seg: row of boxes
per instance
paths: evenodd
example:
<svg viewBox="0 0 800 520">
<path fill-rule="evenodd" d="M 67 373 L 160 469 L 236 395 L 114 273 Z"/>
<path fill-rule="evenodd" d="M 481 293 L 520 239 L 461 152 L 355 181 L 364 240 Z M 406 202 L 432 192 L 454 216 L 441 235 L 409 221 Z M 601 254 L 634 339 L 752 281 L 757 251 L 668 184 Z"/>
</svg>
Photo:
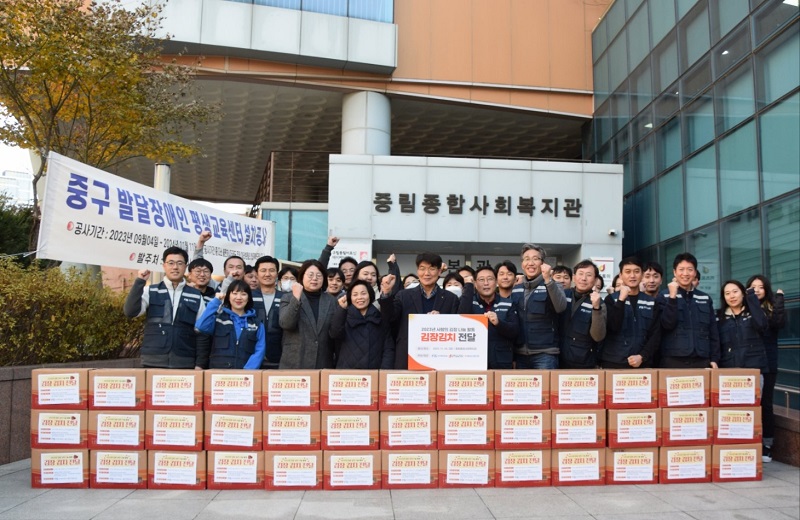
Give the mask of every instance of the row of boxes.
<svg viewBox="0 0 800 520">
<path fill-rule="evenodd" d="M 481 450 L 477 451 L 444 450 L 396 451 L 391 450 L 280 452 L 250 451 L 246 452 L 206 451 L 201 452 L 72 450 L 68 451 L 34 449 L 32 453 L 32 487 L 69 487 L 161 489 L 263 489 L 269 490 L 446 488 L 469 487 L 512 487 L 710 482 L 762 480 L 761 444 L 742 444 L 725 446 L 690 446 L 626 449 Z"/>
<path fill-rule="evenodd" d="M 451 410 L 617 408 L 756 406 L 760 404 L 760 378 L 758 370 L 741 369 L 627 370 L 512 370 L 464 371 L 293 370 L 285 371 L 122 369 L 100 370 L 77 369 L 38 369 L 33 371 L 32 409 L 116 410 L 120 409 L 203 410 L 397 410 L 420 411 Z"/>
<path fill-rule="evenodd" d="M 399 412 L 357 411 L 276 412 L 123 410 L 118 411 L 34 410 L 31 416 L 31 447 L 42 449 L 66 448 L 113 449 L 225 450 L 446 449 L 513 449 L 632 447 L 647 447 L 762 442 L 761 407 L 727 408 L 685 408 L 558 410 Z"/>
</svg>

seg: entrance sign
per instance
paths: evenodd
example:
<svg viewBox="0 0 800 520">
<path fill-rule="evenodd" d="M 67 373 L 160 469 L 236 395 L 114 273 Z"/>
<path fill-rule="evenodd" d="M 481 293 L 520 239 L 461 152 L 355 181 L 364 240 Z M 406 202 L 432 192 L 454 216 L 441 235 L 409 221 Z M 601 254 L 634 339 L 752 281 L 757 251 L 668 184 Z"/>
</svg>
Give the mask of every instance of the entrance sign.
<svg viewBox="0 0 800 520">
<path fill-rule="evenodd" d="M 486 370 L 488 363 L 487 347 L 488 343 L 488 319 L 481 315 L 411 314 L 409 318 L 408 343 L 409 347 L 408 368 L 412 370 Z"/>
<path fill-rule="evenodd" d="M 352 257 L 358 262 L 372 260 L 372 243 L 371 239 L 344 238 L 340 238 L 340 240 L 331 252 L 329 263 L 326 267 L 331 268 L 338 267 L 341 260 L 346 257 Z"/>
</svg>

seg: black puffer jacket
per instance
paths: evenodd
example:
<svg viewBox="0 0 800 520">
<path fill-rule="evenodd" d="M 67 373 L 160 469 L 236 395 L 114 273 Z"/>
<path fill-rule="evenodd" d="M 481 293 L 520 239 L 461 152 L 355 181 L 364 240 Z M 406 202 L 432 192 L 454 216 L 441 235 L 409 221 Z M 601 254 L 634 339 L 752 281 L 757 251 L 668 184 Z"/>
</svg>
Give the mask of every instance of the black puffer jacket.
<svg viewBox="0 0 800 520">
<path fill-rule="evenodd" d="M 362 316 L 361 312 L 351 305 L 346 309 L 337 306 L 333 316 L 330 328 L 330 336 L 338 341 L 336 369 L 392 369 L 394 364 L 395 349 L 389 322 L 381 318 L 381 312 L 372 305 L 368 306 L 366 314 Z"/>
</svg>

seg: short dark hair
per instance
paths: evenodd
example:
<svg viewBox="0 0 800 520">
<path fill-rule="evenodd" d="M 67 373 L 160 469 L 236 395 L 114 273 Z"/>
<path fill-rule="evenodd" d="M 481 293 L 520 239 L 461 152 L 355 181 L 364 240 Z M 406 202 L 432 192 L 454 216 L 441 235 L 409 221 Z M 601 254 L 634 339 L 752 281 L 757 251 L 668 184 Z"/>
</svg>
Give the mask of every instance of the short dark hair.
<svg viewBox="0 0 800 520">
<path fill-rule="evenodd" d="M 664 275 L 664 271 L 662 266 L 657 262 L 652 261 L 646 263 L 643 268 L 643 272 L 645 272 L 649 270 L 653 270 L 663 277 Z"/>
<path fill-rule="evenodd" d="M 701 271 L 700 269 L 696 269 L 695 272 L 695 276 L 697 281 L 700 282 L 701 280 Z"/>
<path fill-rule="evenodd" d="M 188 262 L 188 253 L 183 249 L 176 246 L 172 246 L 164 250 L 162 257 L 162 262 L 166 262 L 166 258 L 171 255 L 176 255 L 176 254 L 180 255 L 184 258 L 184 262 Z"/>
<path fill-rule="evenodd" d="M 287 272 L 292 274 L 297 280 L 298 278 L 298 270 L 291 266 L 287 265 L 282 268 L 281 268 L 278 274 L 278 279 L 280 280 Z"/>
<path fill-rule="evenodd" d="M 551 274 L 554 275 L 560 273 L 566 273 L 569 277 L 571 280 L 573 277 L 573 271 L 569 267 L 562 265 L 556 265 L 552 270 Z"/>
<path fill-rule="evenodd" d="M 347 256 L 342 258 L 339 262 L 338 267 L 341 268 L 342 264 L 347 263 L 352 263 L 356 268 L 358 265 L 358 261 L 354 258 L 350 256 Z"/>
<path fill-rule="evenodd" d="M 278 272 L 280 269 L 280 262 L 275 258 L 271 256 L 267 255 L 265 256 L 259 257 L 256 261 L 254 265 L 255 270 L 258 271 L 260 265 L 264 263 L 272 263 L 275 267 Z"/>
<path fill-rule="evenodd" d="M 342 281 L 343 283 L 345 280 L 345 276 L 341 269 L 337 267 L 332 267 L 327 269 L 326 274 L 327 278 L 332 278 L 330 277 L 338 276 Z"/>
<path fill-rule="evenodd" d="M 684 261 L 691 263 L 696 270 L 697 268 L 697 260 L 695 256 L 688 252 L 684 252 L 679 254 L 675 256 L 673 263 L 673 270 L 677 268 L 678 264 Z"/>
<path fill-rule="evenodd" d="M 448 282 L 452 280 L 454 280 L 460 283 L 463 288 L 465 284 L 464 280 L 462 276 L 456 272 L 449 272 L 445 277 L 442 286 L 446 287 Z"/>
<path fill-rule="evenodd" d="M 466 271 L 473 277 L 475 276 L 476 272 L 477 271 L 470 266 L 466 265 L 457 268 L 457 271 L 460 275 L 461 271 Z"/>
<path fill-rule="evenodd" d="M 203 258 L 196 258 L 189 263 L 187 268 L 188 268 L 189 272 L 198 267 L 208 268 L 213 274 L 213 264 L 207 260 Z"/>
<path fill-rule="evenodd" d="M 300 267 L 298 271 L 297 278 L 298 283 L 302 284 L 303 279 L 305 274 L 309 268 L 314 267 L 318 269 L 322 276 L 322 284 L 321 291 L 324 292 L 327 290 L 327 278 L 326 274 L 327 270 L 322 263 L 314 259 L 310 259 L 303 262 Z"/>
<path fill-rule="evenodd" d="M 496 279 L 497 275 L 497 274 L 495 270 L 492 266 L 487 264 L 488 265 L 485 265 L 479 266 L 475 272 L 474 277 L 477 278 L 478 274 L 483 271 L 490 271 L 495 277 Z"/>
<path fill-rule="evenodd" d="M 437 254 L 430 252 L 424 252 L 417 255 L 415 263 L 417 267 L 424 262 L 439 269 L 443 262 L 441 256 Z"/>
<path fill-rule="evenodd" d="M 231 308 L 230 300 L 231 294 L 235 291 L 246 292 L 248 296 L 248 300 L 245 306 L 246 311 L 253 308 L 253 301 L 251 288 L 248 283 L 242 280 L 234 280 L 229 286 L 226 293 L 223 304 L 224 307 Z"/>
<path fill-rule="evenodd" d="M 599 267 L 592 261 L 588 259 L 585 259 L 580 262 L 574 266 L 574 272 L 576 272 L 580 269 L 586 268 L 591 266 L 594 270 L 595 277 L 600 277 Z"/>
<path fill-rule="evenodd" d="M 249 265 L 245 265 L 244 272 L 244 274 L 249 274 L 255 272 L 255 270 L 253 266 Z"/>
<path fill-rule="evenodd" d="M 354 288 L 358 286 L 362 286 L 366 287 L 369 297 L 371 305 L 375 300 L 375 292 L 370 284 L 363 280 L 354 280 L 348 288 L 346 292 L 348 305 L 352 305 L 351 294 Z"/>
<path fill-rule="evenodd" d="M 596 276 L 595 283 L 599 280 L 600 284 L 599 290 L 602 290 L 604 287 L 604 280 L 602 276 Z M 617 276 L 619 276 L 618 274 Z"/>
<path fill-rule="evenodd" d="M 366 261 L 366 260 L 358 263 L 356 267 L 355 271 L 353 275 L 354 279 L 358 279 L 359 273 L 365 268 L 371 266 L 375 268 L 376 274 L 376 280 L 380 280 L 380 273 L 378 268 L 376 264 L 371 261 Z"/>
<path fill-rule="evenodd" d="M 624 266 L 629 265 L 634 265 L 640 268 L 644 273 L 643 264 L 639 258 L 635 256 L 629 256 L 623 258 L 618 264 L 620 273 L 622 271 Z"/>
<path fill-rule="evenodd" d="M 243 258 L 239 256 L 234 255 L 227 258 L 226 258 L 223 264 L 223 269 L 227 269 L 227 264 L 230 260 L 235 259 L 237 259 L 241 261 L 244 266 L 245 262 Z"/>
<path fill-rule="evenodd" d="M 515 264 L 509 260 L 504 260 L 504 261 L 497 264 L 494 269 L 495 269 L 496 274 L 501 269 L 499 268 L 504 267 L 515 275 L 518 273 L 517 268 Z"/>
<path fill-rule="evenodd" d="M 419 281 L 419 277 L 414 273 L 410 273 L 403 277 L 402 284 L 403 282 L 403 286 L 405 286 L 406 281 L 410 278 L 416 279 L 418 283 Z"/>
</svg>

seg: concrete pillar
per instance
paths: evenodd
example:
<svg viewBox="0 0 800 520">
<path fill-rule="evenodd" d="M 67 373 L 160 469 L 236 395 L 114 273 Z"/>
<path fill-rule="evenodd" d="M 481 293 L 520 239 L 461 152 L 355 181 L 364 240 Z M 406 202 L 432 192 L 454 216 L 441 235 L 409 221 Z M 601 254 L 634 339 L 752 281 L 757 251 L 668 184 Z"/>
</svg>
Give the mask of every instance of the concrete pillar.
<svg viewBox="0 0 800 520">
<path fill-rule="evenodd" d="M 343 100 L 342 119 L 342 139 L 341 154 L 370 155 L 391 155 L 391 107 L 389 98 L 382 94 L 374 92 L 358 92 L 345 95 Z"/>
<path fill-rule="evenodd" d="M 161 163 L 156 163 L 154 171 L 154 187 L 156 190 L 168 193 L 170 192 L 171 168 L 169 164 Z M 164 278 L 164 274 L 160 272 L 155 272 L 151 274 L 151 281 L 154 285 L 160 283 Z M 192 251 L 187 251 L 191 259 Z"/>
</svg>

